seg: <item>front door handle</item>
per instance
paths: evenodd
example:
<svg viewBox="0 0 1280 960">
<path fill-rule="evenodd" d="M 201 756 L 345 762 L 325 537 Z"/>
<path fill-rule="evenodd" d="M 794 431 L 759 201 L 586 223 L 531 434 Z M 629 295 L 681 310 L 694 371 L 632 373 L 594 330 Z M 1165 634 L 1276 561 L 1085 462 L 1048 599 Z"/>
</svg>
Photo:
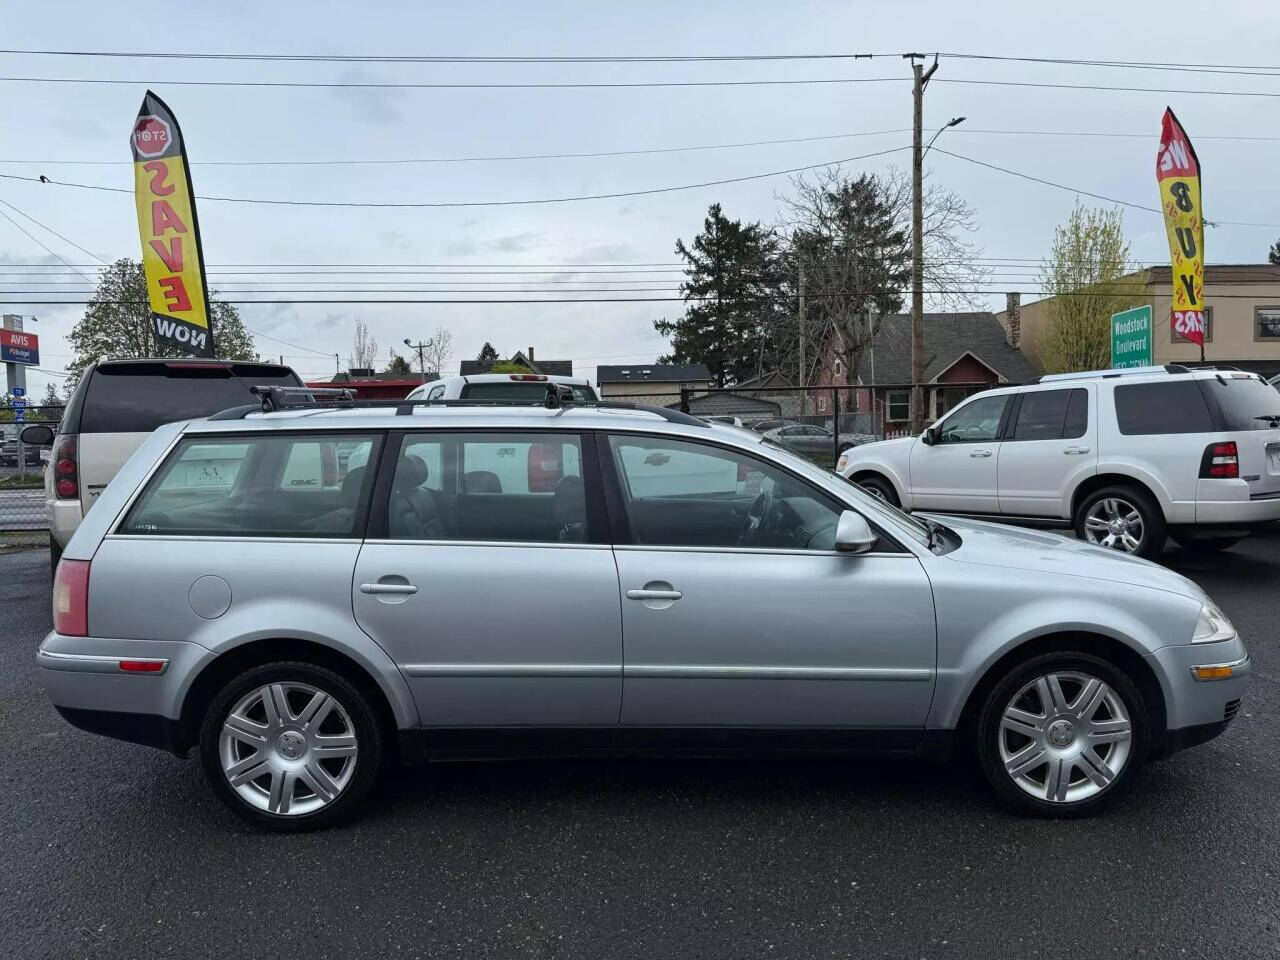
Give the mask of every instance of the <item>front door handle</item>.
<svg viewBox="0 0 1280 960">
<path fill-rule="evenodd" d="M 977 450 L 970 453 L 971 458 L 989 458 L 992 454 L 990 450 Z"/>
<path fill-rule="evenodd" d="M 414 585 L 405 583 L 362 583 L 359 587 L 360 592 L 373 595 L 386 594 L 398 594 L 409 595 L 416 594 L 418 588 Z"/>
<path fill-rule="evenodd" d="M 626 592 L 627 599 L 638 600 L 661 600 L 674 601 L 682 598 L 682 591 L 674 589 L 631 589 Z"/>
</svg>

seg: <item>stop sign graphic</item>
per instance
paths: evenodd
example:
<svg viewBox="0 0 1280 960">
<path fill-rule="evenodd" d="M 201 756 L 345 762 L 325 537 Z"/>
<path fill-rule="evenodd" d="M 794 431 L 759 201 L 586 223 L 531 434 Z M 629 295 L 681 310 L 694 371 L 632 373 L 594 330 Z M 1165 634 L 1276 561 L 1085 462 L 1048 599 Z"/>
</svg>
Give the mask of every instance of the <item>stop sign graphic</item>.
<svg viewBox="0 0 1280 960">
<path fill-rule="evenodd" d="M 139 117 L 133 132 L 133 146 L 139 156 L 149 158 L 160 157 L 172 144 L 172 131 L 167 121 L 154 115 Z"/>
</svg>

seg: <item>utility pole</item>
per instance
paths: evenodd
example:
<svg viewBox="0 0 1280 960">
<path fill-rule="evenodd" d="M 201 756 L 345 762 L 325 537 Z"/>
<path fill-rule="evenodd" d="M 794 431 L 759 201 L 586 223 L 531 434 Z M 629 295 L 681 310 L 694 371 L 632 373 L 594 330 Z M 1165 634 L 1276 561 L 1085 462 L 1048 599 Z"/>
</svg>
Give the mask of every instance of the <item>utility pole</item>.
<svg viewBox="0 0 1280 960">
<path fill-rule="evenodd" d="M 798 269 L 798 318 L 799 340 L 799 384 L 802 389 L 800 396 L 800 414 L 803 418 L 807 413 L 807 377 L 806 352 L 805 273 L 802 259 Z"/>
<path fill-rule="evenodd" d="M 925 394 L 924 383 L 923 227 L 923 97 L 925 86 L 938 67 L 937 59 L 926 73 L 922 64 L 914 61 L 920 55 L 906 55 L 912 58 L 913 76 L 912 231 L 912 428 L 915 435 L 923 431 Z"/>
<path fill-rule="evenodd" d="M 412 349 L 417 351 L 420 365 L 420 372 L 425 382 L 425 368 L 424 351 L 431 344 L 428 342 L 420 342 L 416 344 L 412 343 L 408 337 L 403 340 L 405 345 Z"/>
</svg>

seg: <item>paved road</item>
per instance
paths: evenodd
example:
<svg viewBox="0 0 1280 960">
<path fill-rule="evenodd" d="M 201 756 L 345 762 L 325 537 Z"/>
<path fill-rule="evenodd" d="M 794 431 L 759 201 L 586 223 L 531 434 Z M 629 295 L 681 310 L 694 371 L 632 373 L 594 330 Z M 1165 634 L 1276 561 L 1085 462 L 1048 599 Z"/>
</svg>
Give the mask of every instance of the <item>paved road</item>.
<svg viewBox="0 0 1280 960">
<path fill-rule="evenodd" d="M 360 823 L 318 835 L 282 837 L 246 828 L 213 799 L 195 763 L 81 733 L 61 723 L 35 686 L 32 654 L 48 623 L 48 571 L 41 551 L 0 556 L 0 926 L 0 955 L 15 957 L 578 957 L 888 957 L 897 958 L 1280 957 L 1280 650 L 1275 631 L 1280 602 L 1279 531 L 1207 561 L 1170 551 L 1168 561 L 1206 586 L 1252 642 L 1258 676 L 1238 720 L 1223 738 L 1146 768 L 1128 802 L 1106 818 L 1077 823 L 1028 821 L 1004 814 L 963 770 L 904 762 L 795 761 L 725 762 L 529 762 L 416 768 Z"/>
</svg>

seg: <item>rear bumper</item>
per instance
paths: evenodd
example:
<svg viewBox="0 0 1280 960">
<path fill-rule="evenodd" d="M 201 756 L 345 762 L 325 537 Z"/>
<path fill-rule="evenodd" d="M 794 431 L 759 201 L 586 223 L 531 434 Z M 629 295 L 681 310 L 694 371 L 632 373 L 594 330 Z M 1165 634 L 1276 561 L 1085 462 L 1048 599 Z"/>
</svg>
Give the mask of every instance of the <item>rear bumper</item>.
<svg viewBox="0 0 1280 960">
<path fill-rule="evenodd" d="M 1280 493 L 1271 492 L 1255 494 L 1245 480 L 1234 480 L 1202 478 L 1198 481 L 1194 517 L 1194 523 L 1199 524 L 1246 525 L 1280 519 Z"/>
<path fill-rule="evenodd" d="M 83 518 L 80 500 L 59 500 L 46 498 L 45 502 L 51 537 L 60 547 L 65 548 Z"/>
<path fill-rule="evenodd" d="M 180 757 L 185 757 L 188 746 L 182 740 L 179 721 L 152 714 L 85 709 L 55 705 L 55 709 L 70 724 L 84 731 L 125 741 L 161 749 Z"/>
</svg>

